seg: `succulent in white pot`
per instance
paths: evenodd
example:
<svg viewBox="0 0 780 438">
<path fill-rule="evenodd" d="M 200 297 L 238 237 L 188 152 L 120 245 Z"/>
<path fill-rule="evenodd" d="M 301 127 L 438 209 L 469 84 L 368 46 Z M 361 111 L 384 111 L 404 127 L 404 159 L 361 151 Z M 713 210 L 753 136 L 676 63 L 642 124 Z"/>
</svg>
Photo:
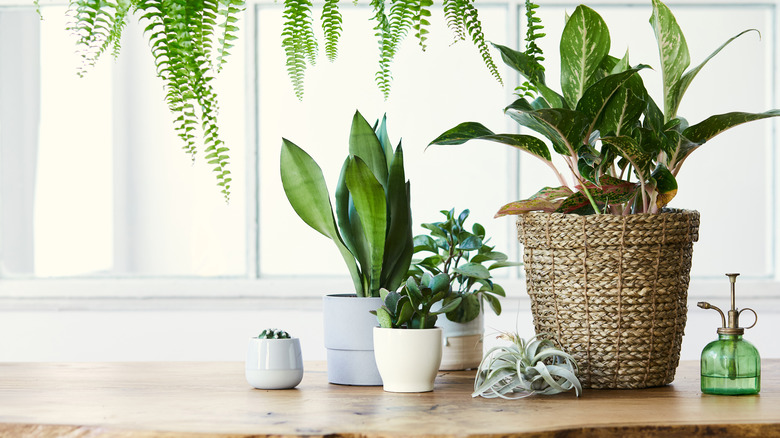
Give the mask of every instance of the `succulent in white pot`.
<svg viewBox="0 0 780 438">
<path fill-rule="evenodd" d="M 442 330 L 436 326 L 437 315 L 453 310 L 461 302 L 459 297 L 437 310 L 433 310 L 433 306 L 444 299 L 449 294 L 449 277 L 445 274 L 436 275 L 424 274 L 419 282 L 412 277 L 408 278 L 402 289 L 398 292 L 382 289 L 381 294 L 384 304 L 373 312 L 376 316 L 380 326 L 373 329 L 374 339 L 374 352 L 377 365 L 383 381 L 384 390 L 390 392 L 423 392 L 432 391 L 441 360 L 442 346 Z"/>
</svg>

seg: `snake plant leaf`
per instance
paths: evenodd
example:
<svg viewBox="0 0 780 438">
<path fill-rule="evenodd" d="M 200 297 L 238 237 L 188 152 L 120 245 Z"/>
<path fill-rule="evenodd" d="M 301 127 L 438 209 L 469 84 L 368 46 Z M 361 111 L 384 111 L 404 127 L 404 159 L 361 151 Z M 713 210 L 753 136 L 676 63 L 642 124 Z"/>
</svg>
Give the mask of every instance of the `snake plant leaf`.
<svg viewBox="0 0 780 438">
<path fill-rule="evenodd" d="M 576 110 L 582 113 L 591 120 L 588 132 L 593 132 L 596 128 L 597 123 L 601 120 L 606 107 L 613 97 L 635 73 L 650 66 L 644 65 L 640 65 L 622 72 L 610 75 L 600 80 L 589 87 L 584 93 L 576 106 Z M 616 125 L 621 122 L 604 117 L 602 122 L 606 124 Z M 639 112 L 635 111 L 636 121 L 638 121 Z M 634 123 L 634 121 L 629 121 L 629 123 Z"/>
<path fill-rule="evenodd" d="M 390 172 L 390 168 L 392 164 L 394 155 L 392 144 L 391 144 L 387 130 L 387 118 L 385 114 L 375 130 L 376 136 L 379 140 L 381 146 L 384 152 L 385 156 L 386 163 L 388 167 L 388 172 Z M 399 144 L 400 147 L 400 141 Z"/>
<path fill-rule="evenodd" d="M 480 264 L 474 263 L 467 263 L 456 268 L 452 271 L 470 277 L 482 279 L 487 279 L 491 277 L 489 270 L 484 266 Z"/>
<path fill-rule="evenodd" d="M 690 64 L 690 56 L 686 41 L 681 29 L 670 9 L 659 0 L 652 0 L 653 11 L 650 19 L 650 23 L 654 31 L 657 43 L 662 71 L 665 122 L 676 116 L 674 109 L 679 103 L 679 96 L 675 97 L 672 90 Z"/>
<path fill-rule="evenodd" d="M 385 156 L 385 152 L 374 130 L 371 126 L 360 113 L 356 111 L 353 117 L 350 133 L 349 142 L 349 151 L 350 155 L 358 157 L 366 164 L 375 178 L 382 186 L 385 190 L 387 189 L 388 171 L 389 167 Z"/>
<path fill-rule="evenodd" d="M 498 49 L 505 63 L 519 73 L 535 86 L 541 95 L 547 103 L 548 107 L 564 108 L 568 108 L 564 99 L 565 98 L 547 86 L 545 82 L 544 71 L 542 68 L 535 68 L 533 64 L 537 61 L 526 54 L 498 44 L 493 44 L 494 47 Z"/>
<path fill-rule="evenodd" d="M 382 284 L 392 290 L 397 289 L 406 277 L 414 250 L 411 212 L 409 208 L 409 187 L 405 177 L 403 151 L 400 142 L 391 161 L 387 185 L 388 189 L 387 194 L 388 223 L 386 234 L 385 254 L 383 258 L 382 275 Z"/>
<path fill-rule="evenodd" d="M 677 113 L 680 103 L 685 92 L 695 77 L 704 66 L 717 54 L 734 40 L 747 33 L 753 31 L 760 35 L 759 31 L 755 29 L 749 29 L 741 32 L 728 40 L 718 48 L 696 67 L 683 74 L 681 78 L 674 83 L 669 93 L 669 106 L 667 110 L 669 118 L 675 117 Z"/>
<path fill-rule="evenodd" d="M 575 10 L 567 22 L 561 36 L 560 46 L 561 66 L 561 83 L 563 95 L 570 106 L 574 107 L 584 94 L 586 89 L 594 82 L 593 76 L 610 49 L 610 35 L 606 24 L 599 14 L 587 6 L 579 5 Z"/>
<path fill-rule="evenodd" d="M 336 245 L 346 263 L 356 291 L 359 296 L 363 293 L 363 288 L 360 271 L 353 255 L 345 245 L 337 229 L 329 196 L 322 171 L 310 155 L 290 141 L 283 139 L 280 161 L 281 178 L 286 196 L 293 208 L 303 221 L 314 229 L 332 240 Z"/>
<path fill-rule="evenodd" d="M 656 200 L 656 205 L 659 209 L 667 205 L 676 195 L 678 189 L 678 185 L 676 179 L 670 170 L 666 166 L 660 163 L 652 173 L 651 176 L 656 182 L 656 190 L 658 194 Z"/>
<path fill-rule="evenodd" d="M 359 216 L 356 211 L 355 206 L 346 184 L 346 172 L 350 159 L 347 158 L 342 167 L 335 193 L 335 207 L 338 226 L 341 231 L 341 235 L 344 242 L 347 247 L 357 260 L 362 272 L 366 273 L 370 272 L 371 260 L 369 245 Z"/>
<path fill-rule="evenodd" d="M 578 146 L 583 143 L 583 138 L 590 123 L 589 119 L 581 112 L 559 108 L 532 110 L 518 106 L 516 102 L 505 109 L 506 114 L 523 126 L 527 127 L 545 136 L 551 141 L 556 152 L 563 155 L 572 155 Z"/>
<path fill-rule="evenodd" d="M 387 219 L 387 207 L 384 189 L 365 162 L 358 156 L 350 157 L 347 167 L 345 178 L 346 184 L 352 196 L 356 210 L 364 230 L 364 234 L 368 243 L 371 260 L 370 287 L 370 296 L 375 296 L 379 290 L 385 243 L 385 238 Z"/>
<path fill-rule="evenodd" d="M 481 124 L 476 122 L 465 122 L 447 131 L 428 144 L 430 145 L 457 145 L 462 144 L 470 140 L 484 140 L 496 142 L 520 149 L 546 161 L 551 161 L 551 155 L 548 148 L 543 141 L 534 136 L 517 134 L 496 134 L 492 131 Z"/>
</svg>

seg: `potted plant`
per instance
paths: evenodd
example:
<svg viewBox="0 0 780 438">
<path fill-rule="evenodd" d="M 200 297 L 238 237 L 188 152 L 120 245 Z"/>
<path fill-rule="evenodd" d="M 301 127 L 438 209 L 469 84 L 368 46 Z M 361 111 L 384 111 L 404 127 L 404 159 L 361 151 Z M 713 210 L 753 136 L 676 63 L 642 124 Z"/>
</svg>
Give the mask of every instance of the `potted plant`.
<svg viewBox="0 0 780 438">
<path fill-rule="evenodd" d="M 425 273 L 418 282 L 414 277 L 409 277 L 400 292 L 383 289 L 381 293 L 383 304 L 374 312 L 380 327 L 374 327 L 373 332 L 376 361 L 383 381 L 384 390 L 390 392 L 423 392 L 432 391 L 441 360 L 442 346 L 442 330 L 435 326 L 438 315 L 455 309 L 460 301 L 459 297 L 449 302 L 438 310 L 433 310 L 433 306 L 444 299 L 449 293 L 449 276 L 443 273 L 435 276 Z"/>
<path fill-rule="evenodd" d="M 690 59 L 685 38 L 671 11 L 660 0 L 652 0 L 651 25 L 657 39 L 663 87 L 663 112 L 651 98 L 638 72 L 648 66 L 641 64 L 630 66 L 627 54 L 621 59 L 609 56 L 610 40 L 607 25 L 595 11 L 581 4 L 570 16 L 561 35 L 561 92 L 554 91 L 545 81 L 542 53 L 534 41 L 541 36 L 539 20 L 529 7 L 529 36 L 524 53 L 497 45 L 505 62 L 527 80 L 519 98 L 504 110 L 517 123 L 542 135 L 568 169 L 573 180 L 568 181 L 554 163 L 550 149 L 542 139 L 529 135 L 497 134 L 478 123 L 466 122 L 442 134 L 431 144 L 450 145 L 480 139 L 506 144 L 531 154 L 551 167 L 561 187 L 545 187 L 528 199 L 507 204 L 496 215 L 518 215 L 518 236 L 524 247 L 525 270 L 536 332 L 550 332 L 557 343 L 572 354 L 579 364 L 584 388 L 636 388 L 668 384 L 674 379 L 687 312 L 687 290 L 693 242 L 698 239 L 699 212 L 664 208 L 677 192 L 676 176 L 693 151 L 721 132 L 747 122 L 780 115 L 778 109 L 757 114 L 737 112 L 715 115 L 693 125 L 678 114 L 679 104 L 689 84 L 709 60 L 745 31 L 729 39 L 699 65 L 688 70 Z"/>
<path fill-rule="evenodd" d="M 409 274 L 419 281 L 426 272 L 434 275 L 445 274 L 449 277 L 450 293 L 441 301 L 444 306 L 459 298 L 461 304 L 446 313 L 446 318 L 440 318 L 439 323 L 444 339 L 440 370 L 460 370 L 476 368 L 482 359 L 484 323 L 484 308 L 487 304 L 497 315 L 501 315 L 501 304 L 498 297 L 506 297 L 503 287 L 493 281 L 491 272 L 495 269 L 520 265 L 509 260 L 506 254 L 496 251 L 494 246 L 488 245 L 490 239 L 486 237 L 485 227 L 475 222 L 469 231 L 465 225 L 470 212 L 467 208 L 456 216 L 455 210 L 441 210 L 445 221 L 421 224 L 423 228 L 429 230 L 429 235 L 419 235 L 414 237 L 414 252 L 425 257 L 420 259 L 413 259 Z"/>
<path fill-rule="evenodd" d="M 374 128 L 356 111 L 352 121 L 349 142 L 349 155 L 344 162 L 335 192 L 335 216 L 321 168 L 307 153 L 287 139 L 283 139 L 281 154 L 281 177 L 285 193 L 291 205 L 304 222 L 333 241 L 346 264 L 354 285 L 355 294 L 329 295 L 324 298 L 323 307 L 325 343 L 328 361 L 328 378 L 331 383 L 359 385 L 382 385 L 374 360 L 371 328 L 376 324 L 368 312 L 380 306 L 380 289 L 396 290 L 406 277 L 413 251 L 411 212 L 410 205 L 410 186 L 405 176 L 401 143 L 393 150 L 387 132 L 385 119 Z"/>
<path fill-rule="evenodd" d="M 299 338 L 291 337 L 287 332 L 276 329 L 266 329 L 256 337 L 250 338 L 245 365 L 245 377 L 250 385 L 258 389 L 292 389 L 302 381 L 304 369 Z"/>
</svg>

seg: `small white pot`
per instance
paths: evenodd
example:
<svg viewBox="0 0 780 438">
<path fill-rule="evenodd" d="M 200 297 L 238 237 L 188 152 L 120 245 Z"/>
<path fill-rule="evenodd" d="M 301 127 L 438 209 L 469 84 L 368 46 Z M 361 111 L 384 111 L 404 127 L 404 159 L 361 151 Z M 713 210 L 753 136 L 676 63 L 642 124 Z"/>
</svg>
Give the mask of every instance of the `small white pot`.
<svg viewBox="0 0 780 438">
<path fill-rule="evenodd" d="M 250 338 L 248 346 L 245 367 L 245 374 L 247 382 L 256 389 L 291 389 L 298 385 L 303 377 L 303 363 L 299 338 L 281 339 L 268 339 Z"/>
<path fill-rule="evenodd" d="M 383 382 L 384 390 L 390 392 L 423 392 L 432 391 L 441 360 L 442 350 L 442 332 L 440 328 L 422 329 L 400 329 L 375 327 L 373 331 L 375 359 Z"/>
</svg>

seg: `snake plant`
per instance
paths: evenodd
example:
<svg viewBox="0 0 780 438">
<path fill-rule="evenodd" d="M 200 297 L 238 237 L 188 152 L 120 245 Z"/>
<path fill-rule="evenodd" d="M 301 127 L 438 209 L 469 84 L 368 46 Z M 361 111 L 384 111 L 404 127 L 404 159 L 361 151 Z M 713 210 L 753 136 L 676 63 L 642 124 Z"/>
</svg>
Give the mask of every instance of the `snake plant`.
<svg viewBox="0 0 780 438">
<path fill-rule="evenodd" d="M 516 334 L 504 333 L 499 338 L 510 341 L 511 345 L 494 347 L 487 352 L 477 371 L 472 397 L 515 399 L 522 398 L 535 394 L 549 395 L 568 391 L 574 389 L 578 397 L 583 391 L 577 376 L 577 364 L 571 355 L 557 348 L 550 339 L 542 339 L 537 335 L 526 341 Z"/>
<path fill-rule="evenodd" d="M 530 101 L 525 89 L 522 96 L 503 110 L 517 123 L 536 132 L 551 143 L 554 151 L 562 158 L 573 180 L 567 180 L 553 162 L 551 151 L 543 140 L 533 135 L 497 134 L 478 122 L 463 123 L 437 137 L 431 144 L 454 145 L 477 139 L 503 143 L 528 153 L 548 165 L 560 183 L 560 187 L 545 187 L 528 199 L 510 203 L 501 208 L 496 216 L 538 211 L 589 214 L 609 214 L 656 213 L 677 194 L 677 175 L 692 153 L 719 133 L 744 123 L 780 115 L 777 109 L 759 113 L 733 112 L 715 115 L 693 125 L 677 113 L 680 103 L 688 87 L 707 62 L 733 41 L 752 30 L 744 31 L 727 40 L 699 65 L 689 70 L 690 56 L 684 35 L 670 9 L 659 0 L 652 0 L 651 26 L 657 41 L 663 89 L 663 112 L 651 98 L 638 72 L 649 66 L 643 64 L 629 65 L 628 52 L 620 59 L 609 55 L 611 41 L 607 25 L 598 13 L 584 5 L 578 6 L 567 20 L 560 41 L 561 81 L 559 93 L 546 83 L 538 47 L 529 47 L 523 52 L 496 45 L 505 63 L 522 75 L 538 93 L 538 97 Z M 538 20 L 528 24 L 538 26 Z"/>
<path fill-rule="evenodd" d="M 357 296 L 379 296 L 380 287 L 395 291 L 404 280 L 411 261 L 413 248 L 410 200 L 410 185 L 405 176 L 402 146 L 400 141 L 394 152 L 388 136 L 385 119 L 373 129 L 360 113 L 356 112 L 352 121 L 349 142 L 349 155 L 345 161 L 335 191 L 335 217 L 322 171 L 310 155 L 289 140 L 283 139 L 281 154 L 281 177 L 285 193 L 291 205 L 304 222 L 333 241 L 347 265 Z"/>
<path fill-rule="evenodd" d="M 391 64 L 401 44 L 411 31 L 424 52 L 429 33 L 431 10 L 434 4 L 433 0 L 369 0 L 373 11 L 372 19 L 376 24 L 374 28 L 379 50 L 379 67 L 375 77 L 379 90 L 388 98 L 392 82 Z M 297 97 L 302 100 L 304 92 L 304 77 L 307 66 L 316 64 L 319 47 L 315 34 L 313 5 L 311 0 L 284 0 L 282 45 L 285 52 L 287 70 Z M 473 0 L 443 0 L 442 5 L 447 25 L 454 37 L 454 42 L 470 39 L 479 52 L 483 62 L 491 74 L 502 84 L 502 80 L 485 40 L 478 12 Z M 336 57 L 339 39 L 341 35 L 343 18 L 339 8 L 338 0 L 325 0 L 321 14 L 321 25 L 324 36 L 326 57 L 332 62 Z"/>
<path fill-rule="evenodd" d="M 430 231 L 430 235 L 419 235 L 414 237 L 414 253 L 428 255 L 423 259 L 413 259 L 409 274 L 420 280 L 424 273 L 447 275 L 453 292 L 444 298 L 443 305 L 459 298 L 460 304 L 445 314 L 448 319 L 455 322 L 464 323 L 474 320 L 479 314 L 484 304 L 488 303 L 497 315 L 501 314 L 501 305 L 498 297 L 506 297 L 503 287 L 493 281 L 491 272 L 495 269 L 521 265 L 520 263 L 508 261 L 507 255 L 494 250 L 495 246 L 487 245 L 490 239 L 486 237 L 485 227 L 478 223 L 474 223 L 469 231 L 464 225 L 470 213 L 468 208 L 456 216 L 455 209 L 441 211 L 445 218 L 443 222 L 423 223 L 422 227 Z"/>
<path fill-rule="evenodd" d="M 155 60 L 157 74 L 164 82 L 168 107 L 175 117 L 174 126 L 183 143 L 183 148 L 194 160 L 197 150 L 199 128 L 205 148 L 203 153 L 216 174 L 218 184 L 226 200 L 229 200 L 231 177 L 228 168 L 229 161 L 228 148 L 220 137 L 217 121 L 218 107 L 216 94 L 211 82 L 226 60 L 238 31 L 238 14 L 244 9 L 244 0 L 70 0 L 69 13 L 72 19 L 67 29 L 77 37 L 77 47 L 83 62 L 79 74 L 83 75 L 89 67 L 94 65 L 99 57 L 108 50 L 116 57 L 119 53 L 121 36 L 131 14 L 138 13 Z"/>
<path fill-rule="evenodd" d="M 380 296 L 384 304 L 375 311 L 369 312 L 376 315 L 381 328 L 400 328 L 423 329 L 435 327 L 438 315 L 454 310 L 460 302 L 461 298 L 457 297 L 445 304 L 438 310 L 432 310 L 433 305 L 444 300 L 450 293 L 450 280 L 448 275 L 443 273 L 433 276 L 426 272 L 420 279 L 409 277 L 403 287 L 399 292 L 380 289 Z"/>
</svg>

